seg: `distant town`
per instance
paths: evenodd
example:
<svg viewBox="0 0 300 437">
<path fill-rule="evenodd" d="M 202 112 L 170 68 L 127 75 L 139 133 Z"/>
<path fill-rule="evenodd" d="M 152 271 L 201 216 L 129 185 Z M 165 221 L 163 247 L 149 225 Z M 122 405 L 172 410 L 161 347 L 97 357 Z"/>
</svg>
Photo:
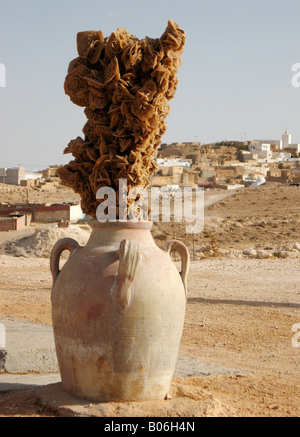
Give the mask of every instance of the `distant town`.
<svg viewBox="0 0 300 437">
<path fill-rule="evenodd" d="M 261 182 L 300 183 L 300 144 L 294 144 L 291 140 L 291 135 L 287 129 L 280 140 L 225 141 L 208 144 L 201 144 L 200 142 L 164 143 L 159 147 L 156 161 L 158 166 L 156 173 L 151 178 L 150 185 L 159 187 L 190 186 L 198 186 L 206 188 L 234 189 Z M 28 173 L 23 166 L 12 168 L 0 168 L 0 183 L 35 188 L 54 189 L 60 186 L 60 180 L 57 174 L 58 165 L 54 165 L 40 172 Z"/>
<path fill-rule="evenodd" d="M 151 180 L 151 184 L 157 186 L 166 186 L 182 185 L 197 186 L 208 188 L 234 189 L 267 182 L 294 183 L 300 183 L 300 144 L 292 144 L 291 135 L 286 129 L 280 140 L 261 140 L 238 142 L 240 141 L 224 141 L 216 143 L 202 145 L 197 142 L 162 144 L 158 152 L 157 163 L 159 167 L 156 173 Z"/>
</svg>

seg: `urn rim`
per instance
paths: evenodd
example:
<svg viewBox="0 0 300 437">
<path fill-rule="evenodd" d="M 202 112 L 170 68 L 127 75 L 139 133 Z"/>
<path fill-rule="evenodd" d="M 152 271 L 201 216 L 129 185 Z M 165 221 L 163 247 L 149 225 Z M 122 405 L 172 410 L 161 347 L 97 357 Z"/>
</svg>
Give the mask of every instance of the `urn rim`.
<svg viewBox="0 0 300 437">
<path fill-rule="evenodd" d="M 123 221 L 117 220 L 114 222 L 99 222 L 98 220 L 94 219 L 90 222 L 92 229 L 146 229 L 152 229 L 153 225 L 153 221 L 143 221 L 137 220 L 135 221 L 131 220 Z"/>
</svg>

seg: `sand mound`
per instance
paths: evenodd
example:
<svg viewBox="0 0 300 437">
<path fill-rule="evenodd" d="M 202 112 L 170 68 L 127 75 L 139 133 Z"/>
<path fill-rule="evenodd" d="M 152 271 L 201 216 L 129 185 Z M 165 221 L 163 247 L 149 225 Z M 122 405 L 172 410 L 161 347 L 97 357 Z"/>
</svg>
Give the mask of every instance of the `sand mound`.
<svg viewBox="0 0 300 437">
<path fill-rule="evenodd" d="M 58 240 L 67 237 L 75 239 L 81 245 L 85 245 L 91 233 L 91 229 L 86 225 L 82 226 L 78 225 L 72 225 L 68 228 L 61 228 L 55 227 L 39 229 L 32 235 L 13 241 L 8 242 L 4 247 L 4 253 L 7 254 L 18 257 L 32 257 L 49 258 L 53 246 Z"/>
</svg>

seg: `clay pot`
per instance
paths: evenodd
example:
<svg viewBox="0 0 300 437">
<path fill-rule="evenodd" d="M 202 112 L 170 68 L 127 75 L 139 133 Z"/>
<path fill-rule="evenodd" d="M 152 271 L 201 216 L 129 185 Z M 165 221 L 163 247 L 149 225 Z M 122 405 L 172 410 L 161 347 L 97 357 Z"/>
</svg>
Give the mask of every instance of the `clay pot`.
<svg viewBox="0 0 300 437">
<path fill-rule="evenodd" d="M 56 350 L 63 388 L 76 397 L 96 401 L 122 401 L 164 399 L 169 392 L 172 378 L 175 368 L 184 321 L 186 297 L 186 282 L 189 265 L 189 253 L 182 243 L 175 240 L 166 243 L 163 250 L 155 244 L 150 231 L 152 226 L 151 222 L 102 223 L 97 222 L 92 230 L 90 239 L 83 248 L 74 239 L 66 238 L 58 241 L 52 249 L 51 258 L 51 271 L 53 276 L 52 299 L 52 317 Z M 182 262 L 181 276 L 169 255 L 174 249 L 180 253 Z M 65 250 L 70 251 L 70 257 L 59 271 L 60 254 Z"/>
</svg>

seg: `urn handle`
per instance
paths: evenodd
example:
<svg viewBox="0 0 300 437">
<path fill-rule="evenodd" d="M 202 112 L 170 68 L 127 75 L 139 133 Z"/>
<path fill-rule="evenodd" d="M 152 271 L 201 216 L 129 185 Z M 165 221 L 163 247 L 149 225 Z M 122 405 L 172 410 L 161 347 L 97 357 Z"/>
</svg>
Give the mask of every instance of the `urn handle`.
<svg viewBox="0 0 300 437">
<path fill-rule="evenodd" d="M 139 265 L 141 257 L 141 249 L 139 241 L 133 241 L 125 239 L 121 241 L 119 249 L 119 265 L 118 272 L 115 295 L 115 298 L 117 302 L 123 310 L 126 310 L 130 303 L 132 294 L 131 292 L 134 279 L 135 279 L 137 269 Z"/>
<path fill-rule="evenodd" d="M 76 249 L 82 248 L 81 247 L 77 241 L 71 238 L 65 238 L 60 240 L 53 246 L 50 257 L 50 269 L 52 274 L 53 282 L 53 284 L 56 280 L 60 272 L 59 267 L 59 263 L 61 254 L 64 250 L 68 250 L 71 254 Z"/>
<path fill-rule="evenodd" d="M 163 245 L 162 248 L 164 250 L 169 254 L 172 252 L 178 252 L 181 258 L 181 273 L 180 271 L 181 278 L 184 286 L 186 297 L 187 295 L 187 279 L 190 263 L 190 255 L 188 250 L 186 246 L 181 242 L 177 240 L 170 240 Z"/>
</svg>

